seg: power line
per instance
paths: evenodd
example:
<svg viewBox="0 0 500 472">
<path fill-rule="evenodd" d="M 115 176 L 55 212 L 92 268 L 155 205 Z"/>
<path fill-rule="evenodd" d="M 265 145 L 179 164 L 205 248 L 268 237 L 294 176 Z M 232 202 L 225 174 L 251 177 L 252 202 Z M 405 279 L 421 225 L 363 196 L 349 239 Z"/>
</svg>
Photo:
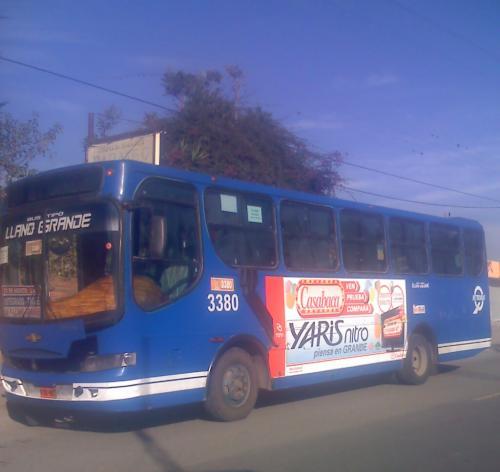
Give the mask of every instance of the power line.
<svg viewBox="0 0 500 472">
<path fill-rule="evenodd" d="M 62 79 L 93 88 L 131 100 L 171 112 L 176 111 L 167 107 L 144 99 L 96 84 L 64 74 L 44 68 L 5 57 L 0 55 L 0 60 L 24 67 L 55 76 Z M 361 165 L 344 161 L 342 164 L 359 168 L 384 175 L 436 188 L 461 194 L 467 196 L 473 197 L 500 203 L 500 200 L 498 200 L 455 189 L 448 187 L 430 183 L 411 178 L 398 175 Z M 343 186 L 344 189 L 356 192 L 379 197 L 411 203 L 426 205 L 476 209 L 491 209 L 500 207 L 483 207 L 452 205 L 422 202 L 387 196 L 355 189 Z M 420 14 L 401 4 L 395 0 L 391 0 L 400 7 L 418 15 L 432 22 L 434 21 Z M 119 120 L 139 123 L 132 120 L 124 119 Z"/>
<path fill-rule="evenodd" d="M 70 81 L 93 88 L 131 100 L 154 107 L 162 109 L 166 111 L 173 112 L 174 110 L 164 106 L 138 97 L 96 84 L 70 76 L 54 71 L 5 57 L 0 55 L 0 60 L 24 67 L 41 72 L 52 75 L 59 78 Z"/>
<path fill-rule="evenodd" d="M 497 203 L 500 203 L 500 200 L 495 199 L 463 191 L 449 187 L 437 184 L 434 184 L 416 179 L 395 174 L 377 169 L 362 165 L 350 162 L 344 161 L 341 164 L 358 168 L 383 175 L 419 184 L 424 185 L 446 191 L 453 192 L 466 196 L 477 198 L 490 201 Z"/>
<path fill-rule="evenodd" d="M 137 78 L 156 78 L 161 77 L 164 75 L 160 73 L 134 73 L 132 74 L 124 74 L 112 76 L 102 76 L 98 77 L 101 79 L 116 80 L 123 80 Z"/>
<path fill-rule="evenodd" d="M 500 209 L 500 206 L 475 206 L 457 205 L 438 203 L 426 202 L 400 198 L 367 191 L 357 189 L 345 186 L 342 186 L 341 189 L 364 194 L 377 197 L 408 203 L 424 205 L 439 207 L 456 208 L 465 209 L 485 209 L 489 210 L 494 209 Z"/>
</svg>

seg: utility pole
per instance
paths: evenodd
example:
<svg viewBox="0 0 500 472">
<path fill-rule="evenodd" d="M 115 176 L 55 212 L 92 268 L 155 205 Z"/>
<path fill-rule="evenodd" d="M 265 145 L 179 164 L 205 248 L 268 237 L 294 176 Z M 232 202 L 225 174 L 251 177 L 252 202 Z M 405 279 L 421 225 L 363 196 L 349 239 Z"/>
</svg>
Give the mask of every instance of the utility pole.
<svg viewBox="0 0 500 472">
<path fill-rule="evenodd" d="M 89 111 L 88 116 L 88 144 L 92 144 L 94 140 L 95 136 L 94 127 L 94 113 Z"/>
<path fill-rule="evenodd" d="M 85 152 L 85 162 L 88 162 L 88 148 L 93 142 L 95 138 L 94 123 L 94 113 L 89 111 L 88 116 L 88 127 L 87 140 Z"/>
</svg>

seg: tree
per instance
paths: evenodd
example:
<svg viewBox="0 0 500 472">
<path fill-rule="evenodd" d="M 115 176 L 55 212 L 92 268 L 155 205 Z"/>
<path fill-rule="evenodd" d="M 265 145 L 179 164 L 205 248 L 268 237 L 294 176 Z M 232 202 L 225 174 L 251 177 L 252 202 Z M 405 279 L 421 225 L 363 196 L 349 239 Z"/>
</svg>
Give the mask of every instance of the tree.
<svg viewBox="0 0 500 472">
<path fill-rule="evenodd" d="M 177 101 L 177 111 L 168 116 L 162 118 L 155 114 L 146 115 L 144 123 L 151 129 L 163 128 L 166 132 L 166 149 L 162 154 L 162 163 L 181 168 L 324 194 L 333 194 L 341 179 L 337 170 L 342 160 L 340 152 L 323 153 L 312 151 L 303 140 L 281 124 L 269 113 L 260 108 L 241 105 L 241 89 L 243 81 L 243 72 L 237 67 L 231 66 L 226 69 L 226 76 L 217 71 L 194 74 L 181 71 L 168 71 L 163 78 L 164 93 Z M 231 82 L 228 88 L 224 81 L 225 77 Z"/>
<path fill-rule="evenodd" d="M 155 130 L 159 129 L 161 130 L 164 125 L 162 122 L 162 120 L 158 114 L 159 113 L 153 112 L 146 112 L 143 118 L 143 123 L 146 129 L 151 130 Z"/>
<path fill-rule="evenodd" d="M 3 196 L 5 185 L 11 181 L 31 174 L 33 171 L 30 167 L 31 162 L 37 157 L 47 157 L 51 155 L 51 149 L 58 135 L 62 130 L 60 125 L 56 124 L 51 127 L 45 132 L 40 129 L 39 118 L 37 114 L 33 114 L 31 118 L 26 121 L 21 121 L 14 118 L 10 113 L 0 110 L 0 196 Z"/>
<path fill-rule="evenodd" d="M 107 136 L 109 132 L 117 125 L 121 118 L 121 110 L 116 107 L 115 105 L 111 105 L 102 112 L 98 114 L 96 125 L 97 132 L 98 138 L 103 138 Z"/>
</svg>

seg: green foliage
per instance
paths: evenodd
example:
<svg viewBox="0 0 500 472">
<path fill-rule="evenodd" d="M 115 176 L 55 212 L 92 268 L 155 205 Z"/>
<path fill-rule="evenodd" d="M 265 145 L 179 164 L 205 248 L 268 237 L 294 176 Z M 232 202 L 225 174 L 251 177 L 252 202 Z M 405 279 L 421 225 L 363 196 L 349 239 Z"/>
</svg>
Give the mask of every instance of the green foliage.
<svg viewBox="0 0 500 472">
<path fill-rule="evenodd" d="M 37 114 L 33 114 L 32 118 L 26 121 L 21 121 L 16 119 L 10 114 L 0 110 L 0 195 L 3 195 L 3 188 L 11 181 L 29 175 L 34 172 L 30 167 L 31 161 L 37 157 L 46 157 L 51 155 L 51 148 L 58 135 L 62 130 L 61 126 L 57 124 L 54 125 L 45 132 L 40 129 L 39 119 Z"/>
<path fill-rule="evenodd" d="M 282 125 L 269 113 L 258 107 L 240 106 L 240 96 L 243 74 L 239 68 L 230 65 L 226 70 L 233 96 L 228 98 L 223 75 L 217 71 L 209 71 L 202 74 L 192 74 L 181 71 L 167 72 L 162 79 L 166 94 L 176 99 L 179 110 L 164 119 L 150 113 L 144 123 L 150 128 L 160 128 L 166 131 L 166 149 L 162 154 L 162 163 L 176 167 L 318 193 L 333 194 L 341 179 L 337 171 L 341 161 L 340 152 L 322 153 L 312 151 L 303 140 Z"/>
</svg>

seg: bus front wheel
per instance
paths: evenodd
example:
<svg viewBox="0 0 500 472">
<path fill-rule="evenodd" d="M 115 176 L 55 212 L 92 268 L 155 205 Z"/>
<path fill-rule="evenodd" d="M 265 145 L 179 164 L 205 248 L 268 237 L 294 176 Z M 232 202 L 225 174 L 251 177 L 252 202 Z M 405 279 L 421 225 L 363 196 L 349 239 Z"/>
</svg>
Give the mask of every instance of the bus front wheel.
<svg viewBox="0 0 500 472">
<path fill-rule="evenodd" d="M 212 418 L 221 421 L 233 421 L 245 418 L 252 410 L 256 402 L 258 389 L 257 388 L 257 379 L 255 367 L 251 357 L 247 352 L 239 348 L 231 348 L 217 360 L 210 375 L 205 406 L 207 411 Z"/>
<path fill-rule="evenodd" d="M 413 385 L 423 384 L 426 381 L 430 374 L 432 366 L 432 357 L 431 346 L 424 336 L 415 333 L 410 339 L 408 345 L 408 349 L 406 357 L 403 363 L 403 367 L 398 373 L 398 379 L 403 383 Z"/>
</svg>

